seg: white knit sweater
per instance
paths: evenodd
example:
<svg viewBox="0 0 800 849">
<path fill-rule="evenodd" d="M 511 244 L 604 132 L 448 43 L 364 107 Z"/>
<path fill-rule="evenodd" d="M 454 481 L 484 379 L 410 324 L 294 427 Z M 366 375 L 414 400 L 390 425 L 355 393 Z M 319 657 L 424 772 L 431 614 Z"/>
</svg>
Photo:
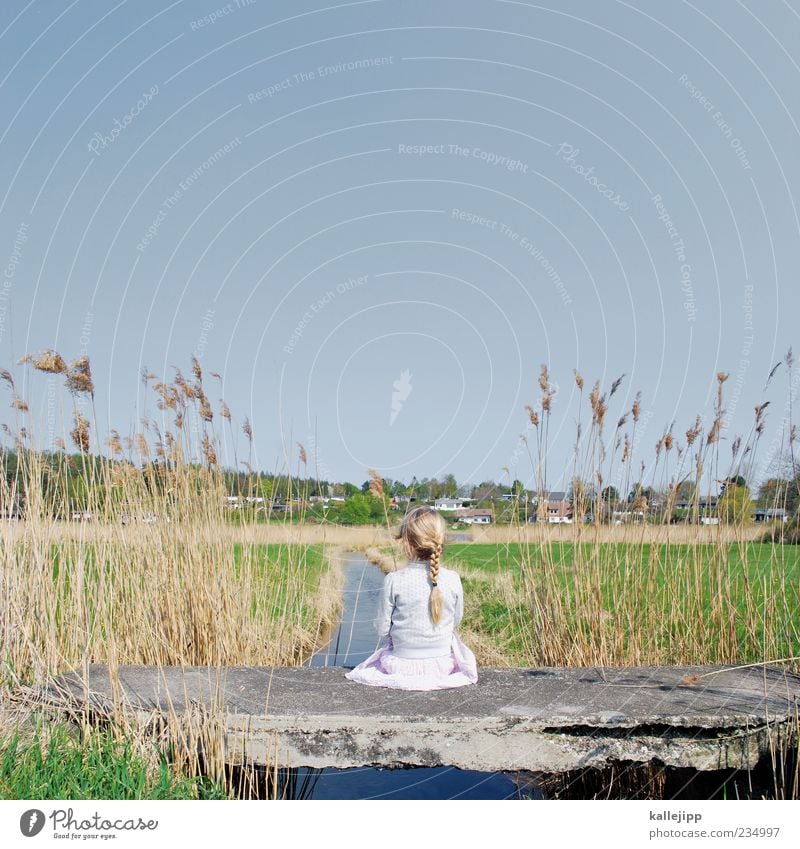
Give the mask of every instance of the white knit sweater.
<svg viewBox="0 0 800 849">
<path fill-rule="evenodd" d="M 405 567 L 386 574 L 374 626 L 380 637 L 391 637 L 392 653 L 399 657 L 414 658 L 439 657 L 450 653 L 452 633 L 458 627 L 463 615 L 463 593 L 460 578 L 456 572 L 440 567 L 438 577 L 438 586 L 443 596 L 442 618 L 437 626 L 432 622 L 429 605 L 431 586 L 428 562 L 411 559 Z"/>
</svg>

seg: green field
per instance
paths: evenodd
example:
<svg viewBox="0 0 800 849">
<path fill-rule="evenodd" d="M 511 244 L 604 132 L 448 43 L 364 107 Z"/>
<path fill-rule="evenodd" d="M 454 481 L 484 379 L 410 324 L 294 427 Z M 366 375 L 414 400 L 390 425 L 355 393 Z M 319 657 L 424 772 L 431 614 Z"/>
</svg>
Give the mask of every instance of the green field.
<svg viewBox="0 0 800 849">
<path fill-rule="evenodd" d="M 608 659 L 615 663 L 647 663 L 753 662 L 800 656 L 800 548 L 749 542 L 740 545 L 587 543 L 553 541 L 545 547 L 510 544 L 450 544 L 445 551 L 444 564 L 461 572 L 466 604 L 464 628 L 492 644 L 503 661 L 513 664 L 581 663 L 580 658 Z"/>
<path fill-rule="evenodd" d="M 710 562 L 719 552 L 716 544 L 694 544 L 579 543 L 555 540 L 549 542 L 544 552 L 539 546 L 514 543 L 502 544 L 452 543 L 447 546 L 443 560 L 456 569 L 460 567 L 475 568 L 491 572 L 507 570 L 519 573 L 524 563 L 534 566 L 547 557 L 555 566 L 572 567 L 576 561 L 585 562 L 595 559 L 612 560 L 620 565 L 629 563 L 649 564 L 653 558 L 665 567 L 698 557 Z M 743 547 L 746 552 L 746 560 L 753 576 L 773 569 L 779 565 L 787 570 L 787 575 L 800 577 L 800 546 L 774 546 L 768 543 L 747 542 L 742 545 L 732 544 L 727 547 L 727 556 L 731 566 L 741 567 Z"/>
</svg>

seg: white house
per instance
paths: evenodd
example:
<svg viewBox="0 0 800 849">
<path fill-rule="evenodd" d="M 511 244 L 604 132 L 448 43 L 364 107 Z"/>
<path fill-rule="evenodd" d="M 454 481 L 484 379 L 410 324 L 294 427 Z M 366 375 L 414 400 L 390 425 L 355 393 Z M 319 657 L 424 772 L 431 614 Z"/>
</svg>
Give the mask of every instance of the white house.
<svg viewBox="0 0 800 849">
<path fill-rule="evenodd" d="M 440 511 L 460 511 L 466 509 L 464 505 L 470 499 L 437 498 L 434 502 L 433 509 Z"/>
<path fill-rule="evenodd" d="M 491 509 L 480 509 L 471 509 L 465 510 L 463 514 L 459 517 L 459 520 L 467 524 L 492 524 L 492 513 Z"/>
</svg>

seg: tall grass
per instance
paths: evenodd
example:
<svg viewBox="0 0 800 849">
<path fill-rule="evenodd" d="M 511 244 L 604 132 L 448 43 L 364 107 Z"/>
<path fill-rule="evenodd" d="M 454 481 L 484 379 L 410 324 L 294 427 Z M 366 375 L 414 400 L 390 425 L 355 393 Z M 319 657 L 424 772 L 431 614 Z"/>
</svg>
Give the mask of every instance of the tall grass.
<svg viewBox="0 0 800 849">
<path fill-rule="evenodd" d="M 753 540 L 746 490 L 734 483 L 753 482 L 769 401 L 764 397 L 756 407 L 750 432 L 729 440 L 730 456 L 722 454 L 726 423 L 724 386 L 728 375 L 719 371 L 711 423 L 698 414 L 679 439 L 674 422 L 664 428 L 650 461 L 633 468 L 633 449 L 641 413 L 641 393 L 637 393 L 631 408 L 612 413 L 613 399 L 624 378 L 618 378 L 605 393 L 598 381 L 589 392 L 588 433 L 584 433 L 580 412 L 577 420 L 571 484 L 576 522 L 556 536 L 542 521 L 530 527 L 517 521 L 518 573 L 511 578 L 530 615 L 521 615 L 519 602 L 507 604 L 506 627 L 515 634 L 514 655 L 534 665 L 599 666 L 774 663 L 800 672 L 800 575 L 796 553 L 776 534 L 767 546 Z M 540 511 L 548 489 L 548 436 L 554 396 L 547 365 L 539 375 L 540 401 L 525 408 L 536 433 L 536 455 L 532 460 L 531 479 L 536 481 Z M 683 528 L 678 540 L 671 519 L 680 492 L 691 479 L 695 481 L 688 517 L 697 523 L 701 514 L 701 497 L 725 486 L 717 506 L 720 525 L 688 537 Z M 796 716 L 773 754 L 776 798 L 798 798 L 797 743 L 800 726 Z M 793 486 L 800 480 L 795 455 L 796 430 L 792 420 L 794 361 L 791 349 L 766 380 L 765 393 L 780 366 L 787 372 L 788 396 L 779 449 L 789 456 Z M 661 544 L 654 544 L 646 522 L 615 527 L 616 542 L 609 544 L 604 524 L 614 520 L 615 510 L 628 516 L 648 512 L 661 524 Z M 583 402 L 584 378 L 574 370 L 579 399 Z M 508 587 L 501 587 L 495 598 L 509 597 Z"/>
<path fill-rule="evenodd" d="M 4 468 L 14 472 L 0 481 L 0 624 L 0 700 L 5 701 L 70 669 L 85 673 L 90 663 L 108 663 L 113 681 L 118 665 L 293 665 L 303 663 L 322 642 L 339 616 L 341 575 L 335 556 L 322 545 L 309 545 L 290 530 L 278 543 L 267 544 L 246 519 L 234 528 L 227 513 L 220 438 L 214 421 L 232 426 L 232 412 L 222 400 L 217 415 L 212 408 L 200 363 L 193 358 L 191 379 L 178 372 L 171 384 L 144 373 L 146 391 L 155 392 L 160 414 L 144 421 L 142 430 L 125 439 L 112 430 L 100 452 L 94 416 L 94 390 L 88 358 L 82 357 L 69 365 L 54 351 L 24 358 L 37 371 L 62 376 L 73 403 L 69 453 L 65 437 L 55 455 L 39 449 L 28 417 L 28 405 L 17 395 L 15 379 L 7 370 L 0 373 L 12 391 L 17 430 L 5 427 L 14 444 L 3 449 Z M 245 419 L 243 434 L 252 444 L 252 427 Z M 184 746 L 187 763 L 197 758 Z M 24 520 L 12 518 L 21 508 Z"/>
<path fill-rule="evenodd" d="M 576 428 L 571 488 L 576 522 L 556 535 L 546 523 L 516 524 L 520 590 L 530 611 L 528 662 L 566 666 L 779 662 L 789 657 L 797 670 L 800 666 L 800 585 L 797 562 L 779 542 L 764 546 L 755 541 L 744 499 L 735 497 L 737 488 L 729 484 L 719 502 L 720 525 L 702 529 L 696 524 L 677 531 L 670 521 L 679 492 L 690 479 L 694 480 L 690 518 L 698 519 L 703 490 L 715 492 L 724 481 L 752 478 L 769 401 L 758 404 L 749 434 L 732 438 L 730 458 L 724 462 L 719 446 L 725 430 L 724 373 L 719 372 L 712 419 L 707 427 L 698 415 L 685 431 L 685 442 L 674 435 L 674 423 L 662 431 L 650 462 L 632 470 L 632 449 L 641 412 L 641 396 L 638 392 L 631 408 L 621 410 L 609 435 L 607 421 L 622 378 L 615 380 L 606 394 L 597 381 L 589 394 L 589 434 L 583 434 L 580 416 Z M 546 503 L 548 428 L 554 405 L 548 369 L 543 365 L 539 380 L 542 394 L 537 408 L 525 407 L 537 434 L 537 453 L 530 477 L 539 483 L 538 504 Z M 662 523 L 657 546 L 645 522 L 614 527 L 616 542 L 608 543 L 608 525 L 616 513 L 632 515 L 637 507 Z M 785 425 L 788 445 L 796 440 L 791 419 Z M 583 398 L 583 377 L 574 371 L 579 397 Z M 791 375 L 794 364 L 790 350 L 783 363 Z M 563 539 L 569 540 L 568 559 L 564 557 Z M 594 518 L 589 524 L 581 521 L 586 513 Z M 629 491 L 619 497 L 617 485 Z"/>
</svg>

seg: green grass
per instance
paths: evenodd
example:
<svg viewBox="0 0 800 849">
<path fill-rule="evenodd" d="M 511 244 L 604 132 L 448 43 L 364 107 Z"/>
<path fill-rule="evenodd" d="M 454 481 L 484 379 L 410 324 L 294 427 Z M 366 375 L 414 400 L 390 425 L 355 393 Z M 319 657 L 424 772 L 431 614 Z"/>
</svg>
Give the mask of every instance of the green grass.
<svg viewBox="0 0 800 849">
<path fill-rule="evenodd" d="M 321 579 L 330 567 L 323 545 L 286 544 L 249 544 L 235 543 L 233 547 L 235 569 L 238 577 L 244 558 L 249 558 L 254 581 L 258 588 L 254 593 L 251 604 L 251 613 L 254 619 L 266 620 L 274 624 L 291 622 L 312 632 L 317 629 L 319 622 L 319 611 L 314 604 L 314 596 L 319 587 Z"/>
<path fill-rule="evenodd" d="M 236 576 L 240 575 L 244 557 L 250 558 L 256 582 L 261 589 L 252 600 L 251 610 L 254 616 L 261 615 L 265 608 L 264 599 L 269 599 L 268 614 L 274 618 L 297 614 L 293 620 L 306 627 L 315 625 L 315 611 L 307 602 L 316 590 L 328 566 L 323 545 L 233 543 L 233 566 Z M 61 542 L 51 545 L 52 575 L 54 582 L 61 580 L 64 598 L 69 595 L 74 569 L 73 559 L 75 548 L 74 544 Z M 80 547 L 84 568 L 84 580 L 87 590 L 97 585 L 101 571 L 111 578 L 115 572 L 107 543 L 105 547 L 104 562 L 99 565 L 95 546 L 84 542 Z M 94 601 L 90 594 L 87 599 L 87 609 L 90 625 L 93 621 Z M 53 614 L 57 624 L 61 621 L 61 606 L 57 604 Z M 143 584 L 140 589 L 144 592 L 148 589 Z"/>
<path fill-rule="evenodd" d="M 233 547 L 234 553 L 234 567 L 239 575 L 244 557 L 251 557 L 255 574 L 258 580 L 271 589 L 265 597 L 269 600 L 267 613 L 273 618 L 292 616 L 306 628 L 316 625 L 316 612 L 307 602 L 318 588 L 321 578 L 328 568 L 324 545 L 252 544 L 235 543 Z M 264 605 L 255 597 L 251 609 L 254 616 L 259 614 Z"/>
<path fill-rule="evenodd" d="M 592 557 L 614 559 L 618 564 L 631 563 L 648 564 L 652 553 L 666 569 L 689 557 L 700 556 L 708 560 L 719 548 L 712 544 L 688 544 L 586 543 L 576 544 L 572 542 L 556 540 L 548 544 L 547 555 L 555 566 L 571 567 L 577 559 L 585 562 Z M 464 567 L 493 572 L 510 570 L 515 573 L 520 573 L 521 564 L 529 562 L 533 566 L 541 562 L 544 555 L 535 544 L 528 546 L 518 543 L 483 544 L 479 543 L 451 543 L 446 547 L 444 560 L 455 568 Z M 774 547 L 769 543 L 747 542 L 745 546 L 747 563 L 752 576 L 766 573 L 778 565 L 786 569 L 787 577 L 796 581 L 800 575 L 800 546 Z M 742 564 L 740 548 L 737 544 L 729 544 L 727 554 L 731 568 L 740 568 Z"/>
<path fill-rule="evenodd" d="M 44 743 L 38 729 L 32 738 L 24 738 L 17 732 L 0 743 L 0 799 L 68 799 L 72 800 L 91 799 L 127 800 L 218 799 L 228 798 L 222 787 L 207 780 L 176 775 L 162 757 L 156 767 L 150 767 L 134 751 L 130 742 L 117 740 L 108 731 L 93 731 L 83 740 L 76 740 L 64 726 L 54 726 Z"/>
<path fill-rule="evenodd" d="M 579 642 L 596 645 L 602 634 L 619 635 L 623 646 L 631 646 L 631 657 L 645 642 L 668 662 L 676 663 L 701 651 L 715 659 L 717 650 L 713 637 L 712 612 L 730 619 L 730 640 L 741 663 L 800 655 L 800 550 L 796 547 L 754 543 L 724 545 L 684 544 L 577 543 L 553 540 L 546 548 L 516 544 L 449 544 L 445 551 L 444 564 L 462 573 L 466 602 L 465 627 L 490 639 L 511 664 L 535 662 L 539 643 L 529 602 L 532 588 L 543 598 L 559 603 L 559 622 Z"/>
</svg>

